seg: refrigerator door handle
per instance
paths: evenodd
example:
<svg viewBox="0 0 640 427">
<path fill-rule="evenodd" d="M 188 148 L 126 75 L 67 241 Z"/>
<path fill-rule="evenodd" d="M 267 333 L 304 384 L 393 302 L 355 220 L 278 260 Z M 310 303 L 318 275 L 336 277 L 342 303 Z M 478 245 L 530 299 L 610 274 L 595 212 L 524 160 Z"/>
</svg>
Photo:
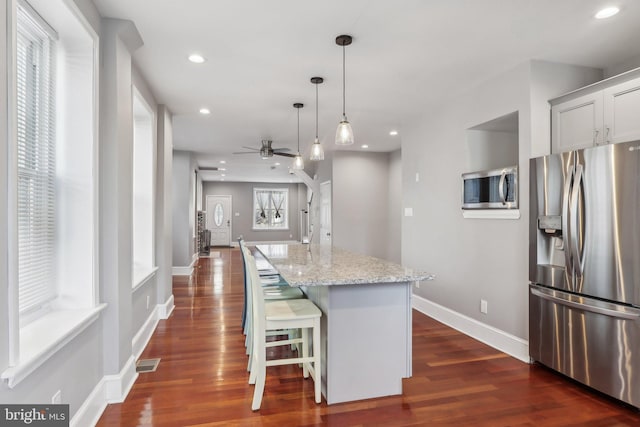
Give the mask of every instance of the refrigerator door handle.
<svg viewBox="0 0 640 427">
<path fill-rule="evenodd" d="M 580 310 L 622 319 L 629 320 L 635 320 L 640 319 L 640 309 L 631 308 L 592 299 L 586 297 L 582 297 L 557 291 L 549 290 L 537 287 L 531 287 L 531 293 L 536 296 L 555 303 Z"/>
<path fill-rule="evenodd" d="M 584 234 L 583 208 L 580 204 L 580 196 L 584 197 L 583 187 L 584 183 L 583 165 L 578 164 L 576 168 L 570 204 L 570 226 L 571 232 L 570 239 L 571 255 L 574 267 L 579 276 L 582 276 L 584 269 L 584 251 L 582 243 L 584 240 Z"/>
<path fill-rule="evenodd" d="M 570 242 L 571 231 L 569 221 L 569 201 L 571 193 L 572 183 L 574 176 L 574 167 L 572 167 L 567 176 L 564 184 L 562 214 L 562 230 L 563 242 L 565 257 L 565 270 L 570 273 L 571 277 L 573 277 L 573 267 Z"/>
<path fill-rule="evenodd" d="M 506 196 L 504 190 L 504 185 L 506 177 L 507 171 L 503 170 L 500 178 L 498 191 L 499 189 L 499 196 L 502 204 L 505 205 L 506 203 Z"/>
</svg>

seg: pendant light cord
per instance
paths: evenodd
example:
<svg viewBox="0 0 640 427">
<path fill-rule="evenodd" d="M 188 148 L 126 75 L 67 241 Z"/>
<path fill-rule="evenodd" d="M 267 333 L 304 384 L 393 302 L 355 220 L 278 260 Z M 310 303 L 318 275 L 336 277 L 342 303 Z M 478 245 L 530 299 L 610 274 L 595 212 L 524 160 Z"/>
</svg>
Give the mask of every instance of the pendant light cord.
<svg viewBox="0 0 640 427">
<path fill-rule="evenodd" d="M 318 137 L 318 83 L 315 84 L 316 88 L 316 130 L 316 135 L 315 136 L 317 141 Z"/>
<path fill-rule="evenodd" d="M 345 110 L 346 110 L 345 106 L 346 90 L 345 91 L 346 83 L 345 63 L 345 45 L 343 44 L 343 93 L 343 116 L 345 116 Z"/>
<path fill-rule="evenodd" d="M 299 116 L 300 108 L 297 108 L 297 154 L 299 155 L 300 150 L 299 149 Z"/>
</svg>

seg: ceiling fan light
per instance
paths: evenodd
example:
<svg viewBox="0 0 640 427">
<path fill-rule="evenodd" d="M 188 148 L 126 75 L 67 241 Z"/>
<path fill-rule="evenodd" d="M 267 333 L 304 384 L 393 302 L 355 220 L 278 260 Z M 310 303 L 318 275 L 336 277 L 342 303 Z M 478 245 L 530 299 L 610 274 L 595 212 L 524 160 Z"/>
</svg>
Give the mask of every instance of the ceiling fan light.
<svg viewBox="0 0 640 427">
<path fill-rule="evenodd" d="M 312 145 L 310 157 L 311 162 L 312 161 L 319 161 L 324 160 L 324 152 L 323 148 L 318 139 L 317 137 Z"/>
<path fill-rule="evenodd" d="M 345 115 L 343 118 L 338 127 L 336 133 L 335 143 L 338 145 L 350 145 L 354 143 L 354 137 L 353 133 L 352 128 Z"/>
<path fill-rule="evenodd" d="M 292 166 L 293 171 L 294 170 L 303 170 L 304 168 L 304 161 L 301 155 L 298 153 L 294 158 Z"/>
</svg>

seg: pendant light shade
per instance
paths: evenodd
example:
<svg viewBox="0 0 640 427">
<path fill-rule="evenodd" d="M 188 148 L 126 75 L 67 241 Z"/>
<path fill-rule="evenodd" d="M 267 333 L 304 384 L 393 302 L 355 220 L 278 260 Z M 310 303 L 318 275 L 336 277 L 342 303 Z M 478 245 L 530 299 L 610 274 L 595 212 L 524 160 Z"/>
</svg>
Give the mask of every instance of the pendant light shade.
<svg viewBox="0 0 640 427">
<path fill-rule="evenodd" d="M 311 147 L 310 160 L 313 161 L 319 161 L 324 160 L 324 151 L 322 146 L 319 141 L 318 134 L 318 85 L 323 83 L 323 78 L 319 77 L 312 77 L 311 81 L 316 87 L 316 119 L 315 138 L 314 142 Z"/>
<path fill-rule="evenodd" d="M 300 153 L 300 140 L 299 133 L 300 135 L 299 123 L 300 125 L 299 116 L 300 110 L 304 105 L 301 103 L 294 103 L 293 105 L 297 110 L 297 152 L 294 158 L 292 166 L 292 170 L 304 170 L 304 161 Z"/>
<path fill-rule="evenodd" d="M 342 119 L 339 124 L 336 133 L 335 143 L 338 145 L 350 145 L 354 143 L 354 138 L 353 131 L 349 122 L 347 119 L 345 110 L 346 86 L 345 63 L 345 46 L 352 44 L 352 37 L 348 35 L 341 35 L 336 38 L 336 44 L 343 47 L 343 110 Z"/>
</svg>

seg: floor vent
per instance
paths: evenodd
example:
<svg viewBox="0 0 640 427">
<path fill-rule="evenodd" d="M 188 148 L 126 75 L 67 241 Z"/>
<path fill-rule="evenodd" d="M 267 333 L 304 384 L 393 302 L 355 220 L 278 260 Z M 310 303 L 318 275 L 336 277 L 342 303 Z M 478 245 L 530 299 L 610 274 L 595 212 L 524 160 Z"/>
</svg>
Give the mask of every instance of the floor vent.
<svg viewBox="0 0 640 427">
<path fill-rule="evenodd" d="M 141 373 L 155 372 L 157 368 L 160 361 L 160 358 L 157 358 L 153 359 L 143 359 L 139 360 L 136 364 L 136 372 Z"/>
</svg>

